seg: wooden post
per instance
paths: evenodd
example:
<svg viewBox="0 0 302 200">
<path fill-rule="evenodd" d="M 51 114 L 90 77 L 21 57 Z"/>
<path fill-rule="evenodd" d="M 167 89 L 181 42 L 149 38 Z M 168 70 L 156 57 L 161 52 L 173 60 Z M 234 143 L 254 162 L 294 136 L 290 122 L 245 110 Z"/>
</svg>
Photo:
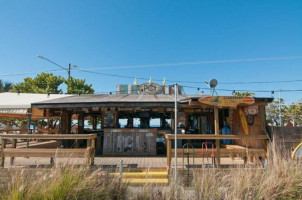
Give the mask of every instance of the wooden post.
<svg viewBox="0 0 302 200">
<path fill-rule="evenodd" d="M 266 152 L 267 162 L 268 166 L 271 166 L 272 162 L 271 154 L 270 141 L 268 140 L 266 140 Z"/>
<path fill-rule="evenodd" d="M 94 165 L 95 150 L 95 139 L 91 139 L 91 156 L 90 154 L 91 158 L 90 157 L 91 161 L 90 159 L 90 165 Z"/>
<path fill-rule="evenodd" d="M 17 146 L 17 141 L 18 140 L 14 139 L 12 141 L 12 148 L 16 148 Z M 13 165 L 14 161 L 14 157 L 11 157 L 10 160 L 10 165 Z"/>
<path fill-rule="evenodd" d="M 92 129 L 95 129 L 93 130 L 97 129 L 97 118 L 98 117 L 94 116 L 92 118 Z"/>
<path fill-rule="evenodd" d="M 218 107 L 215 106 L 214 109 L 214 121 L 215 135 L 219 135 L 219 116 Z M 216 139 L 216 158 L 217 168 L 220 168 L 220 141 L 219 139 Z"/>
<path fill-rule="evenodd" d="M 101 129 L 104 129 L 104 120 L 105 112 L 101 112 Z"/>
<path fill-rule="evenodd" d="M 80 113 L 78 116 L 78 134 L 84 134 L 84 113 Z"/>
<path fill-rule="evenodd" d="M 53 166 L 54 164 L 54 158 L 52 157 L 50 157 L 50 165 Z"/>
<path fill-rule="evenodd" d="M 171 140 L 169 139 L 167 139 L 167 165 L 168 171 L 171 167 L 171 152 L 172 154 L 171 149 L 172 151 Z"/>
<path fill-rule="evenodd" d="M 2 139 L 1 146 L 1 166 L 0 167 L 4 168 L 5 158 L 4 154 L 4 150 L 6 147 L 7 139 Z"/>
</svg>

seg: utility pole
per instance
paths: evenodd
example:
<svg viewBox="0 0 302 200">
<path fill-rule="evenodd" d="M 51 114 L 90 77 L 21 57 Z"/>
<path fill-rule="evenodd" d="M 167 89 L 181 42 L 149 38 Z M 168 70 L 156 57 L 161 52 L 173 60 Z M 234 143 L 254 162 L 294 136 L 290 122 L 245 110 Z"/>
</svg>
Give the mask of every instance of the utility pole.
<svg viewBox="0 0 302 200">
<path fill-rule="evenodd" d="M 176 194 L 175 199 L 177 199 L 177 112 L 178 114 L 177 109 L 177 102 L 178 90 L 178 86 L 176 82 L 174 86 L 175 100 L 175 107 L 174 112 L 175 116 L 174 119 L 175 117 L 174 128 L 175 140 L 175 144 L 174 148 L 175 150 L 175 178 Z"/>
<path fill-rule="evenodd" d="M 71 73 L 71 63 L 69 63 L 68 68 L 68 81 L 70 79 Z"/>
<path fill-rule="evenodd" d="M 282 121 L 281 108 L 281 89 L 279 89 L 279 123 L 281 127 L 282 125 Z"/>
<path fill-rule="evenodd" d="M 43 59 L 61 68 L 62 69 L 67 71 L 68 73 L 68 80 L 70 79 L 71 75 L 71 68 L 73 67 L 74 68 L 78 67 L 75 65 L 72 66 L 71 63 L 68 64 L 68 68 L 62 66 L 47 58 L 40 55 L 37 55 L 38 58 Z"/>
</svg>

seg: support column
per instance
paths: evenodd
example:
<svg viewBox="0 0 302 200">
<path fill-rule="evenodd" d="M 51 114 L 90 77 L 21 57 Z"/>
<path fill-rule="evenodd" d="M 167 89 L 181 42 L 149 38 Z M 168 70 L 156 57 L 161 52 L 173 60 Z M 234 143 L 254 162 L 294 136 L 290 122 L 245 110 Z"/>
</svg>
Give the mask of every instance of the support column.
<svg viewBox="0 0 302 200">
<path fill-rule="evenodd" d="M 92 129 L 95 129 L 93 130 L 97 129 L 97 118 L 98 117 L 94 116 L 92 118 Z"/>
<path fill-rule="evenodd" d="M 60 134 L 70 134 L 71 132 L 71 113 L 66 111 L 62 111 L 61 113 L 60 122 Z M 71 145 L 72 141 L 70 140 L 61 140 L 61 145 L 63 145 L 65 147 L 69 147 Z"/>
<path fill-rule="evenodd" d="M 31 107 L 28 111 L 27 124 L 27 134 L 31 134 L 30 126 L 31 124 Z M 27 139 L 26 147 L 28 148 L 29 146 L 29 140 Z"/>
<path fill-rule="evenodd" d="M 215 106 L 214 109 L 214 121 L 215 135 L 219 135 L 219 116 L 218 107 Z M 220 163 L 221 165 L 220 158 L 220 140 L 216 139 L 216 163 L 218 168 L 220 168 Z"/>
<path fill-rule="evenodd" d="M 78 116 L 78 134 L 84 134 L 84 113 L 80 113 Z"/>
<path fill-rule="evenodd" d="M 104 129 L 104 120 L 105 112 L 101 112 L 101 129 Z"/>
</svg>

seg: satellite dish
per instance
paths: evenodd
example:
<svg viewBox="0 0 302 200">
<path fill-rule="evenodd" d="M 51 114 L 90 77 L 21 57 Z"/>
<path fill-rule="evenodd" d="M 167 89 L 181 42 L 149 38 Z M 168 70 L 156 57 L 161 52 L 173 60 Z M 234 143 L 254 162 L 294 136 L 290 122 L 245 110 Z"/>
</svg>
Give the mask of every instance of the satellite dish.
<svg viewBox="0 0 302 200">
<path fill-rule="evenodd" d="M 212 79 L 210 82 L 210 88 L 215 89 L 216 85 L 217 87 L 218 81 L 216 79 Z"/>
</svg>

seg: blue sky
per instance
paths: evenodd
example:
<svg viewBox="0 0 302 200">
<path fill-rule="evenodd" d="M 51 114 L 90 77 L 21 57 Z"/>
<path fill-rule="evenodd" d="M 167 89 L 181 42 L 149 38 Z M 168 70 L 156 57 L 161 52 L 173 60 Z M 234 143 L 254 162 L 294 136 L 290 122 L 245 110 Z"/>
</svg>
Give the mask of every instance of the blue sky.
<svg viewBox="0 0 302 200">
<path fill-rule="evenodd" d="M 244 82 L 290 80 L 301 79 L 302 69 L 302 1 L 187 1 L 138 0 L 102 1 L 14 1 L 0 1 L 0 79 L 13 82 L 20 82 L 24 77 L 35 75 L 2 76 L 7 73 L 40 72 L 59 68 L 36 57 L 38 53 L 64 66 L 70 63 L 83 69 L 168 63 L 177 63 L 279 57 L 298 56 L 301 58 L 258 61 L 210 63 L 159 67 L 118 69 L 100 69 L 96 72 L 159 79 L 193 81 L 208 81 L 215 77 L 218 81 L 218 89 L 255 90 L 302 89 L 302 82 L 263 84 L 236 84 L 226 85 L 221 83 L 232 82 Z M 92 83 L 96 92 L 109 91 L 115 91 L 115 84 L 133 84 L 133 79 L 120 78 L 87 73 L 73 70 L 72 75 L 78 78 L 85 78 L 88 83 Z M 282 96 L 289 103 L 300 99 L 302 92 L 283 92 Z M 207 87 L 203 84 L 194 84 L 186 83 L 185 85 L 196 87 Z M 196 94 L 198 90 L 186 88 L 186 93 Z M 271 96 L 271 93 L 255 93 L 259 96 Z M 218 91 L 219 95 L 231 94 L 231 92 Z M 54 72 L 60 74 L 66 76 L 67 72 Z"/>
</svg>

